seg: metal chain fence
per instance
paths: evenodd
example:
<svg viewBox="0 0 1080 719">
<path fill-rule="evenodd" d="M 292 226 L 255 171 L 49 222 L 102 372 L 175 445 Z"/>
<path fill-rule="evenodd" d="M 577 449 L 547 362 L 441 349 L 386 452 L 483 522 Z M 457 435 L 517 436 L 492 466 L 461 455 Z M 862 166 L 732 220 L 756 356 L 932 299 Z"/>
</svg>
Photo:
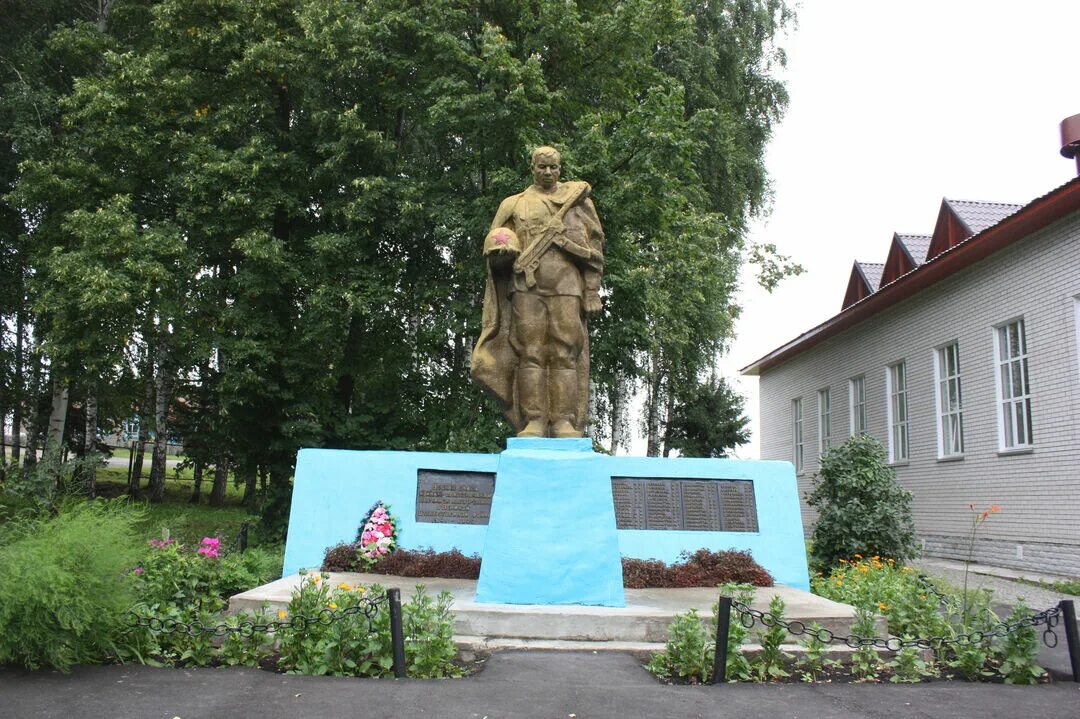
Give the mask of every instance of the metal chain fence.
<svg viewBox="0 0 1080 719">
<path fill-rule="evenodd" d="M 396 678 L 406 678 L 403 623 L 399 588 L 390 588 L 382 595 L 362 597 L 357 605 L 341 610 L 323 609 L 315 615 L 294 615 L 285 621 L 273 621 L 262 623 L 247 621 L 232 624 L 225 622 L 206 624 L 198 620 L 187 622 L 172 618 L 146 617 L 132 612 L 132 621 L 127 625 L 131 629 L 144 628 L 153 633 L 176 634 L 186 634 L 190 636 L 210 635 L 216 637 L 232 635 L 249 638 L 257 634 L 272 634 L 288 631 L 303 633 L 313 626 L 326 626 L 359 615 L 367 619 L 369 633 L 375 633 L 375 620 L 382 606 L 386 605 L 390 614 L 391 641 L 393 652 L 393 670 Z"/>
<path fill-rule="evenodd" d="M 841 643 L 852 649 L 871 647 L 896 652 L 909 647 L 934 650 L 949 646 L 977 645 L 993 637 L 1002 638 L 1023 628 L 1045 626 L 1041 639 L 1049 647 L 1056 647 L 1059 639 L 1054 629 L 1063 622 L 1068 645 L 1074 681 L 1080 683 L 1080 642 L 1078 638 L 1075 610 L 1072 600 L 1064 600 L 1057 605 L 1014 622 L 1001 622 L 988 630 L 957 634 L 953 636 L 905 639 L 893 636 L 888 637 L 849 635 L 838 635 L 825 628 L 811 629 L 799 620 L 787 621 L 768 612 L 753 609 L 744 603 L 729 597 L 720 596 L 714 671 L 714 683 L 723 683 L 726 678 L 726 662 L 730 615 L 731 610 L 735 611 L 742 626 L 749 630 L 758 623 L 766 627 L 780 626 L 793 636 L 811 635 L 824 644 Z M 944 600 L 943 595 L 926 582 L 929 590 Z"/>
</svg>

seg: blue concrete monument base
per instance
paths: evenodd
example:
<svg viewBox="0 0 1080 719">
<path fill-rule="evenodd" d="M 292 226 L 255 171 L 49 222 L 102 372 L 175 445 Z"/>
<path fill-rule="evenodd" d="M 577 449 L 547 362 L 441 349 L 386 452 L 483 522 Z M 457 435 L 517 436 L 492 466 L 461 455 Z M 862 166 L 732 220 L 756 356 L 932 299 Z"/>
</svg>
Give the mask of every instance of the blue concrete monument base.
<svg viewBox="0 0 1080 719">
<path fill-rule="evenodd" d="M 459 550 L 466 555 L 481 554 L 483 561 L 477 596 L 480 602 L 620 605 L 623 601 L 620 556 L 676 562 L 684 551 L 745 549 L 780 583 L 808 591 L 809 579 L 795 472 L 789 462 L 712 459 L 630 457 L 593 454 L 590 440 L 509 439 L 508 450 L 498 455 L 421 452 L 304 449 L 298 454 L 283 574 L 320 567 L 327 548 L 355 540 L 359 523 L 376 500 L 389 504 L 398 526 L 400 547 L 407 549 Z M 653 480 L 702 482 L 736 480 L 752 483 L 755 523 L 720 531 L 689 529 L 616 527 L 612 481 Z M 436 520 L 417 503 L 420 472 L 483 473 L 496 476 L 488 523 L 456 523 L 451 511 Z"/>
<path fill-rule="evenodd" d="M 510 438 L 507 450 L 500 455 L 476 598 L 477 603 L 532 604 L 574 604 L 625 607 L 621 562 L 610 476 L 604 465 L 604 457 L 593 452 L 591 439 Z"/>
</svg>

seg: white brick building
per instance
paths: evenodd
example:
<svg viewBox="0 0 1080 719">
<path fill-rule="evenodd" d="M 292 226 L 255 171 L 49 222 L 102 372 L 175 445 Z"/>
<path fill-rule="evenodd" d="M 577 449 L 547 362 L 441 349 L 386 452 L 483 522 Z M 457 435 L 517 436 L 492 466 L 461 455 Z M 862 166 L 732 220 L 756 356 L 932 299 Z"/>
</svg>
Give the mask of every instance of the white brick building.
<svg viewBox="0 0 1080 719">
<path fill-rule="evenodd" d="M 809 492 L 824 447 L 837 445 L 855 431 L 867 431 L 886 445 L 899 482 L 912 492 L 917 532 L 928 556 L 966 557 L 972 505 L 981 510 L 995 503 L 1003 508 L 980 527 L 976 561 L 1080 577 L 1080 178 L 1076 179 L 1024 206 L 943 200 L 933 236 L 895 235 L 884 266 L 856 262 L 841 313 L 755 362 L 743 371 L 760 377 L 762 458 L 793 461 L 802 493 Z M 804 502 L 804 524 L 808 532 L 815 518 Z"/>
</svg>

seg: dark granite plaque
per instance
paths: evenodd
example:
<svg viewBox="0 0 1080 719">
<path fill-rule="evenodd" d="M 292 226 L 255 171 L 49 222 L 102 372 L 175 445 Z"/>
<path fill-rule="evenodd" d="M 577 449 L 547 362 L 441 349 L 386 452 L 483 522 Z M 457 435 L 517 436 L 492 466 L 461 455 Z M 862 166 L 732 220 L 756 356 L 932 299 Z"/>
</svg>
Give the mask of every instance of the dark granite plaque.
<svg viewBox="0 0 1080 719">
<path fill-rule="evenodd" d="M 495 473 L 418 469 L 417 475 L 416 522 L 488 525 L 495 482 Z"/>
<path fill-rule="evenodd" d="M 719 483 L 720 506 L 723 518 L 723 526 L 725 531 L 742 531 L 757 532 L 758 528 L 756 502 L 752 481 L 741 481 L 725 481 Z"/>
<path fill-rule="evenodd" d="M 612 477 L 612 485 L 617 527 L 623 529 L 710 531 L 758 531 L 755 496 L 752 482 L 748 480 L 705 479 L 645 478 Z"/>
</svg>

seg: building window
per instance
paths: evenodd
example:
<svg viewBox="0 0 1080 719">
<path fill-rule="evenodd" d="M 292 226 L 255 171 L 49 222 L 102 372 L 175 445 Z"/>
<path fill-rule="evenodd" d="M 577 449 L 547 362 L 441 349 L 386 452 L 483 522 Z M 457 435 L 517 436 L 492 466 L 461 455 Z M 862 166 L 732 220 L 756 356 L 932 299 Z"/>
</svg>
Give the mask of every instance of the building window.
<svg viewBox="0 0 1080 719">
<path fill-rule="evenodd" d="M 849 380 L 849 402 L 850 436 L 867 433 L 867 421 L 865 391 L 865 378 L 860 376 Z"/>
<path fill-rule="evenodd" d="M 954 342 L 936 350 L 935 372 L 938 415 L 939 457 L 945 458 L 963 455 L 964 450 L 963 435 L 962 394 L 958 345 Z"/>
<path fill-rule="evenodd" d="M 801 398 L 792 400 L 793 432 L 793 462 L 796 473 L 801 473 L 804 468 L 804 456 L 805 450 L 803 424 L 803 411 Z"/>
<path fill-rule="evenodd" d="M 1031 427 L 1031 397 L 1028 378 L 1028 357 L 1023 319 L 996 328 L 997 341 L 995 345 L 995 356 L 997 368 L 997 386 L 999 405 L 999 447 L 1004 450 L 1030 447 L 1033 442 Z"/>
<path fill-rule="evenodd" d="M 827 388 L 818 391 L 819 415 L 819 455 L 823 454 L 831 447 L 831 403 L 830 390 Z"/>
<path fill-rule="evenodd" d="M 889 460 L 891 463 L 904 462 L 909 459 L 909 428 L 906 371 L 906 363 L 902 361 L 888 367 L 886 378 L 888 401 L 887 409 L 889 430 L 888 443 Z"/>
</svg>

